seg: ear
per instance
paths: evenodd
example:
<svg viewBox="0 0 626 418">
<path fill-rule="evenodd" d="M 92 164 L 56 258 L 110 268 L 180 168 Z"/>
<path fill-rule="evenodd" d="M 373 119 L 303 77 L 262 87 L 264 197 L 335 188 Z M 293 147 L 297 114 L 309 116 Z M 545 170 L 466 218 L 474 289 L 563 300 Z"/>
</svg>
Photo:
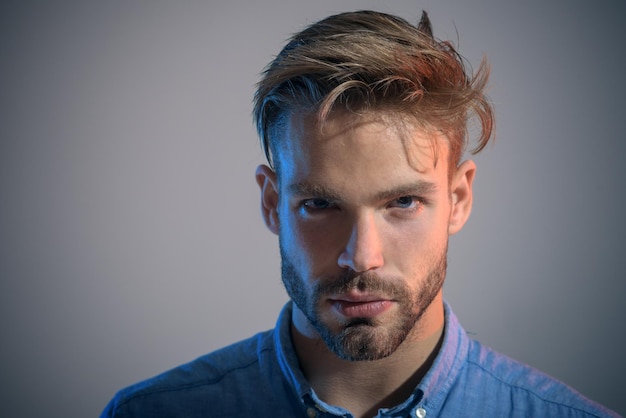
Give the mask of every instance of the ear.
<svg viewBox="0 0 626 418">
<path fill-rule="evenodd" d="M 268 229 L 275 234 L 279 234 L 279 223 L 277 207 L 279 198 L 277 178 L 276 174 L 271 168 L 266 165 L 260 165 L 256 171 L 256 181 L 261 190 L 261 208 L 262 216 Z"/>
<path fill-rule="evenodd" d="M 456 170 L 451 183 L 451 201 L 452 205 L 449 223 L 449 235 L 452 235 L 460 231 L 469 217 L 472 207 L 472 186 L 476 171 L 476 165 L 472 160 L 466 160 Z"/>
</svg>

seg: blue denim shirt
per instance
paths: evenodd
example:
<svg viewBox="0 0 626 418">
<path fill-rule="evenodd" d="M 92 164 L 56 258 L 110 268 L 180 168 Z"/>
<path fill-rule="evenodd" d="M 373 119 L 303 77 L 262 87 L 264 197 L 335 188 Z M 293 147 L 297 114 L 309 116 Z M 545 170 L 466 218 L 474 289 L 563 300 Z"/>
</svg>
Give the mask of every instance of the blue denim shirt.
<svg viewBox="0 0 626 418">
<path fill-rule="evenodd" d="M 291 306 L 289 302 L 282 310 L 275 329 L 261 333 L 251 338 L 224 348 L 145 381 L 121 390 L 107 406 L 101 417 L 212 417 L 216 418 L 235 417 L 307 417 L 311 418 L 334 417 L 353 417 L 348 410 L 324 403 L 302 375 L 290 336 Z M 455 316 L 446 303 L 444 342 L 431 368 L 410 396 L 402 403 L 396 406 L 379 410 L 378 417 L 461 417 L 465 416 L 488 417 L 617 417 L 618 415 L 589 400 L 565 385 L 536 370 L 493 351 L 468 337 Z"/>
</svg>

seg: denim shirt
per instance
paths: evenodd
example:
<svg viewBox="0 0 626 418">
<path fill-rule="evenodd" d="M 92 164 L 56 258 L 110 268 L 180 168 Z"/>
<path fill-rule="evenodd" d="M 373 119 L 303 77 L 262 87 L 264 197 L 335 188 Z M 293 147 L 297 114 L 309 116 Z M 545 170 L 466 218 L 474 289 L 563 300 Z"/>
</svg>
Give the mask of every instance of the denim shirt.
<svg viewBox="0 0 626 418">
<path fill-rule="evenodd" d="M 311 418 L 352 417 L 349 411 L 326 403 L 318 397 L 303 375 L 290 337 L 291 303 L 287 303 L 280 314 L 275 328 L 206 355 L 186 364 L 120 391 L 102 412 L 102 417 L 217 417 L 307 417 Z M 445 303 L 445 323 L 443 344 L 430 369 L 411 395 L 402 403 L 391 408 L 380 408 L 377 417 L 460 417 L 464 416 L 495 417 L 619 417 L 615 413 L 589 400 L 564 384 L 532 368 L 496 352 L 469 338 L 448 305 Z"/>
</svg>

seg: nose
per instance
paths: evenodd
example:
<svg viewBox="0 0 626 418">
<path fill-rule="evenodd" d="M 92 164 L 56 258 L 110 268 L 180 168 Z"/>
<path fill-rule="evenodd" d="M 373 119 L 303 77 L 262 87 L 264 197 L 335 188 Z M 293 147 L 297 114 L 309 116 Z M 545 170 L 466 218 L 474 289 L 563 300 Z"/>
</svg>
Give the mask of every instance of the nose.
<svg viewBox="0 0 626 418">
<path fill-rule="evenodd" d="M 384 263 L 382 242 L 379 229 L 376 224 L 375 214 L 358 215 L 352 226 L 348 242 L 338 259 L 339 266 L 343 268 L 349 268 L 358 273 L 360 273 L 381 267 Z"/>
</svg>

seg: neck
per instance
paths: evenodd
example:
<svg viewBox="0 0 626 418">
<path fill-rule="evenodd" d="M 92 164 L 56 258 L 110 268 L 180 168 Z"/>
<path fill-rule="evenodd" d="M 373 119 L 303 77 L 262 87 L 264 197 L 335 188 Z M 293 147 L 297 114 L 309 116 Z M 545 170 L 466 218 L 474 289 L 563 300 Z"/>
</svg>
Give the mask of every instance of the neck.
<svg viewBox="0 0 626 418">
<path fill-rule="evenodd" d="M 443 333 L 444 319 L 442 298 L 440 293 L 426 310 L 416 325 L 396 351 L 388 357 L 373 361 L 350 361 L 342 359 L 328 349 L 317 333 L 311 333 L 309 329 L 304 332 L 297 326 L 292 325 L 292 336 L 303 373 L 320 398 L 330 404 L 346 408 L 356 417 L 375 416 L 379 408 L 388 408 L 403 402 L 414 390 L 429 369 L 440 348 Z M 292 324 L 303 324 L 304 315 L 294 304 Z"/>
</svg>

